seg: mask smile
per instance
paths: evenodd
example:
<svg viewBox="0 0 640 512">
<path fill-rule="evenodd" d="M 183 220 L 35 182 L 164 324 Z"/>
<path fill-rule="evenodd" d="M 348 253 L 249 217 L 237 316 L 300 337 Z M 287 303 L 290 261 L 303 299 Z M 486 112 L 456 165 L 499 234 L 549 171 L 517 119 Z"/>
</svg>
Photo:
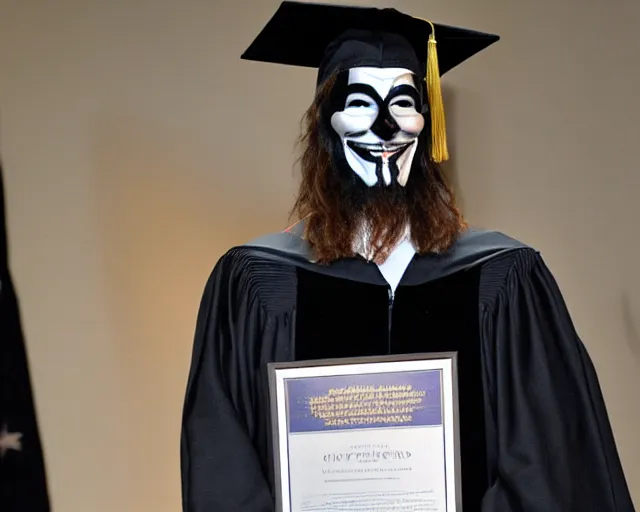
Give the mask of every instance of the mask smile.
<svg viewBox="0 0 640 512">
<path fill-rule="evenodd" d="M 378 162 L 382 160 L 388 160 L 393 157 L 397 158 L 401 156 L 411 145 L 415 144 L 415 141 L 404 143 L 395 143 L 391 142 L 383 143 L 365 143 L 353 141 L 347 141 L 346 143 L 348 147 L 364 160 L 371 162 Z"/>
</svg>

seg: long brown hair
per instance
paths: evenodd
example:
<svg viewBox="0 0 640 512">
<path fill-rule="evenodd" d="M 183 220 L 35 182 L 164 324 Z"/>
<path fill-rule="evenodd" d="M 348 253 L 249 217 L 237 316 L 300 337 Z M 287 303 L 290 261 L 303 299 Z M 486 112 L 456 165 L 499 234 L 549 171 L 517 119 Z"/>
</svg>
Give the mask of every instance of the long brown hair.
<svg viewBox="0 0 640 512">
<path fill-rule="evenodd" d="M 338 78 L 335 74 L 318 88 L 314 101 L 304 115 L 301 124 L 302 132 L 298 141 L 302 149 L 300 158 L 301 182 L 291 214 L 298 220 L 304 219 L 304 237 L 312 247 L 316 260 L 320 263 L 328 263 L 338 259 L 355 256 L 354 240 L 364 219 L 371 228 L 371 243 L 374 251 L 372 259 L 379 263 L 385 260 L 390 251 L 405 233 L 405 228 L 409 224 L 412 241 L 420 254 L 443 252 L 451 246 L 467 225 L 455 202 L 453 191 L 446 181 L 440 167 L 428 158 L 426 128 L 406 186 L 380 187 L 369 188 L 361 184 L 353 172 L 344 172 L 337 168 L 335 155 L 339 153 L 335 135 L 328 132 L 327 107 Z"/>
</svg>

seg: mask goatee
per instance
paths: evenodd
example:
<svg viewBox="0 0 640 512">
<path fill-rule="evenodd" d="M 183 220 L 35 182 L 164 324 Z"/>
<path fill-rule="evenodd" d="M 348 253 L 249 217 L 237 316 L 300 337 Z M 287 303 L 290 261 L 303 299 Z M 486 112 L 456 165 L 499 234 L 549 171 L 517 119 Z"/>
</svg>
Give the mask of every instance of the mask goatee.
<svg viewBox="0 0 640 512">
<path fill-rule="evenodd" d="M 384 262 L 392 251 L 408 234 L 408 228 L 410 220 L 406 189 L 396 184 L 389 186 L 378 185 L 373 187 L 366 186 L 362 181 L 353 178 L 342 181 L 340 202 L 342 206 L 343 218 L 348 219 L 354 254 L 360 254 L 368 260 L 373 261 L 379 264 Z"/>
</svg>

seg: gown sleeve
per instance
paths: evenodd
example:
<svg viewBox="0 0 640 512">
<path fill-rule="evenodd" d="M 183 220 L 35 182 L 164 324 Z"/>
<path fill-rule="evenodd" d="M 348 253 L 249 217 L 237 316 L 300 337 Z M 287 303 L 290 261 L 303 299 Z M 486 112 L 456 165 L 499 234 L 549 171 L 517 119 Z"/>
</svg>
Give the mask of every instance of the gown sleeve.
<svg viewBox="0 0 640 512">
<path fill-rule="evenodd" d="M 483 322 L 484 337 L 490 349 L 489 364 L 494 444 L 493 482 L 483 501 L 482 512 L 630 512 L 634 510 L 594 366 L 575 329 L 556 282 L 538 252 L 526 250 L 518 255 L 494 304 L 485 311 Z"/>
<path fill-rule="evenodd" d="M 227 254 L 218 262 L 205 286 L 197 318 L 192 357 L 183 409 L 180 453 L 183 512 L 214 512 L 221 511 L 256 512 L 273 512 L 274 502 L 248 426 L 252 408 L 256 403 L 251 366 L 255 347 L 259 346 L 264 319 L 258 296 L 250 287 L 251 277 L 245 266 Z"/>
</svg>

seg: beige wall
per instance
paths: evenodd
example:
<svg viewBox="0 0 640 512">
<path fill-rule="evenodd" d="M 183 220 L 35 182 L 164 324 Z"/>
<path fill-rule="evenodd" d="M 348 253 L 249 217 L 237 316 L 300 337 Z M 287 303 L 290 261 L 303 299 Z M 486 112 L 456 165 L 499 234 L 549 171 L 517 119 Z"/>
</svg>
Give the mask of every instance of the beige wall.
<svg viewBox="0 0 640 512">
<path fill-rule="evenodd" d="M 55 510 L 60 512 L 179 511 L 179 421 L 196 311 L 204 282 L 217 258 L 228 246 L 285 225 L 294 185 L 292 145 L 300 116 L 313 94 L 314 72 L 239 61 L 238 57 L 279 3 L 275 0 L 86 0 L 32 1 L 0 0 L 0 146 L 5 168 L 13 272 L 20 297 Z M 503 230 L 541 249 L 562 287 L 579 330 L 597 366 L 628 478 L 636 499 L 640 504 L 640 405 L 640 318 L 639 165 L 640 73 L 637 62 L 640 3 L 636 0 L 457 0 L 388 2 L 415 15 L 501 33 L 503 41 L 445 78 L 455 158 L 449 170 L 460 187 L 465 210 L 475 224 Z"/>
</svg>

